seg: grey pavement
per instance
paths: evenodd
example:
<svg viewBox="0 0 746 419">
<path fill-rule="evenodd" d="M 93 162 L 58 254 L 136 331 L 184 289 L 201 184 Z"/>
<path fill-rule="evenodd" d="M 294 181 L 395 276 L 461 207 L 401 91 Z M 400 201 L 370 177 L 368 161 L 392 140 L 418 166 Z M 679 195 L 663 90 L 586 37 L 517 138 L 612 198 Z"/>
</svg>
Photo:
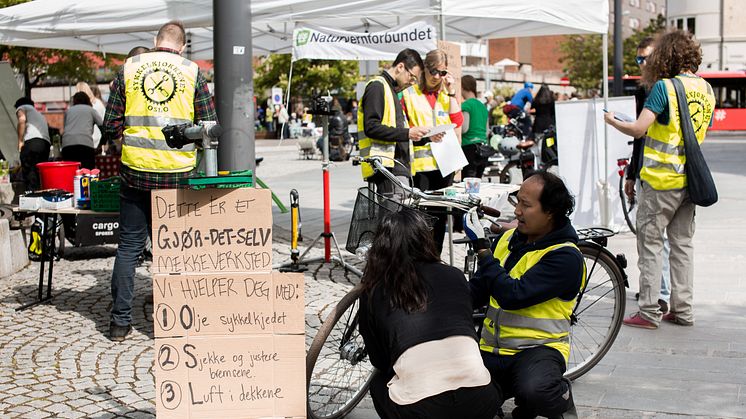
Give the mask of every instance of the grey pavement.
<svg viewBox="0 0 746 419">
<path fill-rule="evenodd" d="M 743 162 L 746 158 L 746 138 L 729 136 L 721 139 L 708 138 L 704 148 L 720 190 L 720 202 L 712 208 L 698 209 L 695 242 L 695 301 L 696 325 L 690 328 L 666 324 L 654 331 L 623 327 L 610 353 L 590 372 L 574 382 L 573 391 L 581 418 L 746 417 L 746 245 L 742 239 L 746 230 Z M 107 340 L 110 278 L 115 250 L 113 246 L 69 249 L 65 258 L 55 264 L 54 297 L 51 303 L 16 314 L 14 308 L 35 298 L 38 264 L 33 264 L 16 274 L 0 280 L 0 418 L 69 417 L 152 417 L 154 413 L 152 295 L 148 266 L 137 268 L 134 332 L 121 344 Z M 322 231 L 321 161 L 299 159 L 294 141 L 266 141 L 258 141 L 256 154 L 266 157 L 257 173 L 287 203 L 291 187 L 300 191 L 304 239 L 302 249 Z M 306 302 L 307 344 L 330 309 L 357 281 L 357 277 L 329 264 L 314 264 L 306 275 Z M 332 226 L 343 248 L 357 186 L 362 186 L 358 168 L 346 163 L 336 163 L 331 170 Z M 626 232 L 611 239 L 609 247 L 615 253 L 625 253 L 629 261 L 630 286 L 626 312 L 634 311 L 638 276 L 634 236 Z M 288 259 L 289 216 L 275 209 L 274 262 Z M 368 397 L 348 417 L 357 419 L 377 417 Z M 351 254 L 345 253 L 350 261 L 360 265 Z M 322 255 L 318 246 L 311 256 Z M 504 407 L 508 414 L 512 405 L 509 401 Z"/>
</svg>

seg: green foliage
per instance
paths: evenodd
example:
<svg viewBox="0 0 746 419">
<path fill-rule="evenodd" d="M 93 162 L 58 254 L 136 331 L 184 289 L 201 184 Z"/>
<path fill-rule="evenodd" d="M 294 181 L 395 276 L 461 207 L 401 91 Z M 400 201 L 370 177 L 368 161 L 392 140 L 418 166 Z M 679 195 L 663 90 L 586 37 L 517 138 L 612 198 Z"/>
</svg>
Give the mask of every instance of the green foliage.
<svg viewBox="0 0 746 419">
<path fill-rule="evenodd" d="M 563 70 L 575 87 L 582 91 L 598 88 L 603 76 L 602 35 L 573 35 L 567 37 L 565 41 L 560 44 L 562 55 L 561 61 L 564 65 Z M 666 21 L 662 15 L 658 15 L 656 19 L 651 19 L 648 25 L 641 30 L 635 32 L 629 37 L 623 41 L 624 52 L 623 57 L 623 74 L 632 75 L 639 75 L 639 68 L 635 61 L 635 54 L 638 43 L 647 36 L 653 36 L 666 27 Z M 613 74 L 613 42 L 609 43 L 609 74 Z"/>
<path fill-rule="evenodd" d="M 326 94 L 328 90 L 334 95 L 344 97 L 355 97 L 355 83 L 360 80 L 357 61 L 343 60 L 309 60 L 303 59 L 295 62 L 293 66 L 293 72 L 291 84 L 291 95 L 306 98 L 310 98 L 316 94 L 321 93 Z M 254 85 L 257 96 L 261 97 L 263 92 L 274 87 L 281 87 L 285 93 L 287 88 L 291 59 L 290 54 L 270 55 L 255 71 Z"/>
<path fill-rule="evenodd" d="M 505 84 L 498 84 L 497 86 L 493 87 L 493 91 L 494 97 L 501 96 L 506 99 L 512 97 L 515 93 L 515 89 L 509 85 Z"/>
<path fill-rule="evenodd" d="M 0 45 L 0 58 L 7 61 L 23 76 L 25 95 L 30 97 L 31 89 L 39 85 L 46 79 L 53 79 L 73 84 L 79 81 L 95 82 L 95 65 L 93 58 L 101 54 L 79 51 L 20 47 Z M 7 7 L 26 2 L 28 0 L 0 0 L 0 8 Z"/>
</svg>

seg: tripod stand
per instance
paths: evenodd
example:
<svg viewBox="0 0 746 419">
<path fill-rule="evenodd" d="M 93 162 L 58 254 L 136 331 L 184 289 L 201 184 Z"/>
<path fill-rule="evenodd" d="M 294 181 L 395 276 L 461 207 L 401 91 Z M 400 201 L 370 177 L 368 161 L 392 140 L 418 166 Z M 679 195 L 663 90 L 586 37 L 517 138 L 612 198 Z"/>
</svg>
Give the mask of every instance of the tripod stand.
<svg viewBox="0 0 746 419">
<path fill-rule="evenodd" d="M 329 117 L 333 113 L 327 109 L 332 98 L 328 96 L 319 99 L 326 101 L 325 108 L 310 113 L 316 114 L 321 116 L 322 126 L 322 167 L 323 189 L 323 219 L 324 227 L 323 232 L 318 235 L 311 244 L 297 259 L 294 256 L 292 262 L 281 265 L 280 271 L 301 271 L 306 268 L 299 266 L 317 262 L 330 263 L 336 262 L 345 269 L 360 277 L 363 275 L 361 271 L 345 261 L 335 235 L 331 230 L 330 207 L 330 176 L 329 169 L 331 165 L 329 158 Z M 304 258 L 309 252 L 323 237 L 324 241 L 324 257 L 313 258 L 304 261 Z M 336 250 L 338 256 L 332 256 L 331 247 L 332 241 Z"/>
</svg>

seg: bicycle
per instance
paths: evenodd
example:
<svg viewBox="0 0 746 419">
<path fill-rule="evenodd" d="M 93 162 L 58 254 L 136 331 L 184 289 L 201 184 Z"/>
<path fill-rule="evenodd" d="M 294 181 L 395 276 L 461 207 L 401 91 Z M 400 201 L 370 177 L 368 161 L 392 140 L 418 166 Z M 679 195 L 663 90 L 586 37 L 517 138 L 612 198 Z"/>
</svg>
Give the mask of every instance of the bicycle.
<svg viewBox="0 0 746 419">
<path fill-rule="evenodd" d="M 309 417 L 316 419 L 331 419 L 344 417 L 353 410 L 364 397 L 376 371 L 368 360 L 364 342 L 358 328 L 358 298 L 363 289 L 358 284 L 334 307 L 313 339 L 306 360 Z M 571 347 L 570 361 L 565 376 L 573 380 L 585 374 L 599 362 L 611 347 L 620 329 L 625 307 L 626 261 L 622 255 L 614 256 L 606 247 L 609 237 L 614 235 L 613 230 L 594 228 L 579 230 L 582 240 L 578 245 L 586 262 L 587 276 L 585 288 L 580 292 L 572 315 L 570 339 Z M 388 172 L 378 161 L 374 166 L 384 174 Z M 484 315 L 476 311 L 474 320 L 479 320 Z M 411 193 L 426 195 L 414 189 Z"/>
<path fill-rule="evenodd" d="M 636 218 L 637 202 L 635 196 L 629 197 L 625 194 L 624 187 L 627 171 L 630 170 L 630 165 L 631 157 L 617 158 L 618 173 L 620 177 L 619 180 L 619 185 L 618 189 L 624 217 L 627 224 L 633 234 L 636 234 Z M 633 144 L 633 140 L 627 143 L 629 144 Z"/>
</svg>

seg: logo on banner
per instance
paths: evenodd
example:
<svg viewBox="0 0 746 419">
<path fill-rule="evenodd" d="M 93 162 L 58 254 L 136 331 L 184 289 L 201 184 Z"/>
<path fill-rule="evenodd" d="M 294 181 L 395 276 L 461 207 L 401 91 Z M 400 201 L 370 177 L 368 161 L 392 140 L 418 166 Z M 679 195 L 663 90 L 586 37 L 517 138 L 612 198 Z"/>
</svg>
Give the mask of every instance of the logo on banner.
<svg viewBox="0 0 746 419">
<path fill-rule="evenodd" d="M 310 38 L 311 32 L 309 29 L 298 30 L 296 37 L 296 46 L 303 46 L 307 44 Z"/>
</svg>

